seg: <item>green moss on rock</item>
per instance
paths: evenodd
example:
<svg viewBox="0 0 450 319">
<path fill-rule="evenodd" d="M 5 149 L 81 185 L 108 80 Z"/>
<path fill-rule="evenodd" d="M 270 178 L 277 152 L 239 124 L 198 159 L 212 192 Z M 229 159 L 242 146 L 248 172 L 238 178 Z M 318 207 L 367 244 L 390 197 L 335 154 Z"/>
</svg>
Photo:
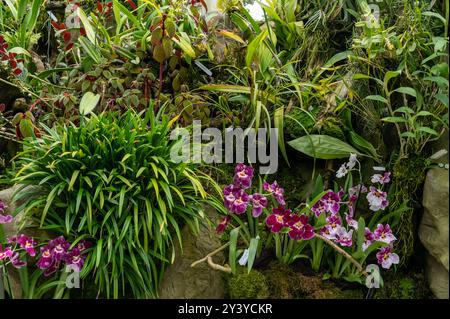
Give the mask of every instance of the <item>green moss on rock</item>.
<svg viewBox="0 0 450 319">
<path fill-rule="evenodd" d="M 240 267 L 237 272 L 237 274 L 231 276 L 228 281 L 228 289 L 229 297 L 233 299 L 264 299 L 269 297 L 269 291 L 266 279 L 264 275 L 260 272 L 256 270 L 252 270 L 249 274 L 246 268 Z"/>
<path fill-rule="evenodd" d="M 393 274 L 388 277 L 384 278 L 385 285 L 381 288 L 376 291 L 374 298 L 379 299 L 429 299 L 433 297 L 429 289 L 426 281 L 422 273 L 404 274 L 400 274 L 396 273 L 398 274 Z"/>
</svg>

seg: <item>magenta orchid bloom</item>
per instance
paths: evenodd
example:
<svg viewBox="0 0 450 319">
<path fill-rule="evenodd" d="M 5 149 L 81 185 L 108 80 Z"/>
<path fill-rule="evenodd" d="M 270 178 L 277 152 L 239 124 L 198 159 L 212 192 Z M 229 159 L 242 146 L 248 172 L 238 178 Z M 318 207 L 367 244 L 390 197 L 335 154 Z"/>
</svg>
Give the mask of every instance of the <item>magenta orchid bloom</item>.
<svg viewBox="0 0 450 319">
<path fill-rule="evenodd" d="M 84 258 L 80 253 L 80 252 L 77 248 L 73 248 L 71 252 L 68 253 L 65 257 L 65 259 L 66 265 L 70 266 L 74 266 L 77 271 L 80 272 L 84 264 Z"/>
<path fill-rule="evenodd" d="M 258 193 L 256 193 L 251 196 L 252 206 L 253 207 L 252 212 L 253 217 L 257 218 L 258 217 L 261 215 L 263 208 L 266 208 L 268 204 L 268 201 L 266 197 Z"/>
<path fill-rule="evenodd" d="M 254 169 L 241 163 L 238 163 L 235 169 L 234 184 L 236 187 L 240 187 L 244 189 L 250 188 L 253 177 L 253 175 Z"/>
<path fill-rule="evenodd" d="M 354 202 L 358 199 L 359 194 L 363 193 L 367 193 L 368 189 L 363 185 L 360 184 L 349 188 L 348 192 L 349 196 L 349 202 L 353 203 Z"/>
<path fill-rule="evenodd" d="M 78 242 L 76 246 L 80 253 L 81 252 L 82 252 L 91 247 L 92 247 L 92 243 L 87 241 L 83 239 Z"/>
<path fill-rule="evenodd" d="M 342 222 L 339 216 L 335 215 L 330 216 L 326 218 L 327 223 L 320 231 L 321 234 L 325 237 L 331 240 L 335 240 L 336 238 L 336 234 L 339 227 L 341 227 L 342 223 Z"/>
<path fill-rule="evenodd" d="M 216 228 L 216 233 L 219 234 L 223 233 L 225 230 L 228 224 L 231 219 L 231 216 L 227 215 L 222 219 Z"/>
<path fill-rule="evenodd" d="M 388 269 L 393 265 L 391 264 L 398 264 L 399 262 L 399 256 L 395 253 L 392 252 L 392 249 L 389 245 L 388 247 L 384 247 L 379 250 L 376 255 L 379 264 L 381 264 L 383 268 Z"/>
<path fill-rule="evenodd" d="M 281 206 L 277 208 L 273 208 L 272 213 L 272 214 L 268 216 L 266 220 L 266 224 L 270 229 L 273 233 L 277 233 L 281 231 L 284 227 L 288 226 L 288 222 L 290 218 L 291 212 L 291 211 L 285 208 Z"/>
<path fill-rule="evenodd" d="M 10 215 L 3 215 L 4 212 L 7 207 L 0 199 L 0 224 L 4 224 L 11 223 L 13 221 L 13 217 Z"/>
<path fill-rule="evenodd" d="M 50 241 L 49 245 L 51 245 L 53 249 L 52 250 L 55 260 L 60 261 L 64 259 L 70 246 L 70 243 L 66 241 L 64 237 L 60 236 L 55 239 L 51 241 Z"/>
<path fill-rule="evenodd" d="M 353 230 L 347 231 L 344 227 L 340 226 L 341 227 L 338 227 L 335 233 L 335 241 L 341 245 L 341 246 L 345 246 L 348 247 L 352 246 L 353 242 L 352 238 L 353 234 Z"/>
<path fill-rule="evenodd" d="M 345 214 L 347 225 L 355 230 L 358 230 L 358 222 L 355 220 L 354 220 L 352 216 L 354 214 L 349 214 L 345 213 Z"/>
<path fill-rule="evenodd" d="M 327 208 L 325 204 L 325 203 L 320 200 L 315 204 L 314 204 L 312 208 L 311 209 L 313 213 L 314 213 L 316 217 L 319 217 L 322 213 L 326 213 L 327 212 Z"/>
<path fill-rule="evenodd" d="M 5 224 L 12 223 L 13 219 L 12 215 L 4 215 L 0 214 L 0 224 Z"/>
<path fill-rule="evenodd" d="M 249 195 L 245 193 L 245 191 L 233 185 L 228 185 L 224 190 L 224 204 L 227 209 L 232 213 L 241 214 L 246 211 L 249 200 Z"/>
<path fill-rule="evenodd" d="M 230 211 L 233 213 L 237 214 L 241 214 L 245 212 L 247 208 L 249 200 L 249 195 L 243 190 L 239 190 L 241 191 L 237 191 L 234 193 L 235 199 L 231 206 Z"/>
<path fill-rule="evenodd" d="M 37 265 L 40 269 L 47 269 L 51 267 L 54 261 L 53 253 L 52 252 L 52 247 L 49 245 L 45 245 L 47 246 L 41 247 L 41 258 L 38 260 Z"/>
<path fill-rule="evenodd" d="M 4 202 L 0 200 L 0 213 L 3 213 L 4 211 L 7 207 L 4 203 Z"/>
<path fill-rule="evenodd" d="M 15 268 L 21 268 L 27 265 L 26 261 L 20 260 L 19 255 L 19 253 L 15 252 L 13 252 L 10 258 L 10 260 L 12 264 Z"/>
<path fill-rule="evenodd" d="M 374 174 L 371 179 L 372 184 L 373 183 L 386 184 L 390 182 L 390 177 L 391 173 L 389 172 L 384 172 L 384 174 L 383 175 L 379 174 Z"/>
<path fill-rule="evenodd" d="M 340 203 L 341 197 L 340 199 L 339 193 L 335 193 L 331 191 L 324 195 L 320 201 L 324 203 L 326 211 L 329 212 L 334 215 L 338 213 L 340 209 Z"/>
<path fill-rule="evenodd" d="M 375 240 L 389 244 L 390 244 L 396 240 L 396 238 L 393 234 L 391 229 L 389 225 L 387 223 L 384 227 L 382 224 L 378 224 L 377 227 L 374 232 Z"/>
<path fill-rule="evenodd" d="M 366 251 L 368 247 L 372 244 L 375 239 L 375 235 L 372 233 L 368 227 L 365 227 L 364 237 L 364 241 L 362 245 L 362 251 Z"/>
<path fill-rule="evenodd" d="M 302 215 L 292 215 L 288 223 L 290 227 L 290 230 L 288 234 L 291 239 L 296 240 L 308 240 L 314 237 L 314 228 L 310 225 L 308 223 L 308 218 L 306 215 L 302 214 Z"/>
<path fill-rule="evenodd" d="M 6 259 L 11 257 L 13 253 L 10 246 L 6 247 L 3 251 L 2 245 L 0 243 L 0 261 L 2 260 L 6 260 Z"/>
<path fill-rule="evenodd" d="M 270 184 L 266 182 L 263 183 L 263 189 L 270 192 L 275 198 L 279 204 L 284 206 L 285 204 L 284 193 L 284 189 L 279 186 L 275 180 L 272 184 Z"/>
<path fill-rule="evenodd" d="M 15 236 L 7 240 L 10 242 L 15 242 L 20 245 L 20 247 L 24 249 L 30 256 L 35 256 L 36 254 L 34 247 L 37 243 L 31 238 L 23 234 L 22 234 L 17 237 L 15 237 Z"/>
<path fill-rule="evenodd" d="M 236 191 L 240 190 L 240 188 L 236 187 L 233 185 L 228 185 L 228 186 L 224 188 L 223 192 L 224 196 L 224 206 L 229 210 L 231 210 L 232 205 L 236 199 L 235 194 Z"/>
<path fill-rule="evenodd" d="M 383 210 L 387 207 L 389 203 L 387 199 L 387 195 L 386 192 L 384 192 L 372 186 L 370 188 L 370 192 L 368 193 L 366 197 L 368 201 L 370 206 L 369 209 L 373 211 Z"/>
</svg>

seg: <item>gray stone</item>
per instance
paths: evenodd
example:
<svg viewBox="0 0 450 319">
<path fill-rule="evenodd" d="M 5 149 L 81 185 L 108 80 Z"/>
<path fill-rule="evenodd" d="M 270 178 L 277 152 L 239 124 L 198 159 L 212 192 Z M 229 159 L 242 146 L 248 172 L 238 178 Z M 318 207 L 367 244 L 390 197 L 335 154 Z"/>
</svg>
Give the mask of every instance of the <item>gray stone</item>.
<svg viewBox="0 0 450 319">
<path fill-rule="evenodd" d="M 423 200 L 424 212 L 419 229 L 419 235 L 420 239 L 427 251 L 427 272 L 430 288 L 437 298 L 449 298 L 448 283 L 449 261 L 449 174 L 448 170 L 440 168 L 433 168 L 428 171 L 424 187 L 423 196 Z"/>
<path fill-rule="evenodd" d="M 165 272 L 160 289 L 159 297 L 165 299 L 179 298 L 180 299 L 217 299 L 224 298 L 225 287 L 223 273 L 219 271 L 211 269 L 205 262 L 191 268 L 191 263 L 204 257 L 209 253 L 221 246 L 220 239 L 216 233 L 213 225 L 208 225 L 205 221 L 200 227 L 199 235 L 195 236 L 187 226 L 182 230 L 183 248 L 181 253 L 179 245 L 176 250 L 176 257 L 174 263 L 168 267 Z M 214 263 L 223 264 L 225 258 L 223 253 L 219 253 L 213 257 Z M 213 221 L 218 220 L 218 215 L 213 211 L 207 211 Z"/>
</svg>

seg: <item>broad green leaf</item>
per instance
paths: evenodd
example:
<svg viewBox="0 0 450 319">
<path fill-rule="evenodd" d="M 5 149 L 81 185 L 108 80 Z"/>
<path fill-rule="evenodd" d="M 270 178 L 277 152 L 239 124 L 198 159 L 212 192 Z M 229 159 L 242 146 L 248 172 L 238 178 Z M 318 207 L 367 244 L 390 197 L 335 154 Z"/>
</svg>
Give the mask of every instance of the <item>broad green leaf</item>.
<svg viewBox="0 0 450 319">
<path fill-rule="evenodd" d="M 173 41 L 178 45 L 179 45 L 185 54 L 192 58 L 195 58 L 196 56 L 195 50 L 192 48 L 191 43 L 189 37 L 185 32 L 181 32 L 180 35 L 181 35 L 179 39 L 173 38 Z"/>
<path fill-rule="evenodd" d="M 266 28 L 265 30 L 261 32 L 258 36 L 254 38 L 248 46 L 247 49 L 246 60 L 246 64 L 250 69 L 253 59 L 254 55 L 258 47 L 262 44 L 264 40 L 268 35 L 268 31 Z"/>
<path fill-rule="evenodd" d="M 287 143 L 295 149 L 309 156 L 321 159 L 331 159 L 344 158 L 348 157 L 352 153 L 362 155 L 361 153 L 351 146 L 345 142 L 333 137 L 325 135 L 310 135 L 306 136 L 303 136 Z"/>
<path fill-rule="evenodd" d="M 251 92 L 250 87 L 236 85 L 216 84 L 211 84 L 207 85 L 204 85 L 198 88 L 201 90 L 216 91 L 230 93 L 237 93 L 250 94 Z"/>
<path fill-rule="evenodd" d="M 380 95 L 368 95 L 370 96 L 366 96 L 364 99 L 368 100 L 372 100 L 384 103 L 384 104 L 388 104 L 388 100 L 384 97 Z"/>
<path fill-rule="evenodd" d="M 91 92 L 86 92 L 83 96 L 80 102 L 80 113 L 83 115 L 87 115 L 91 113 L 95 108 L 100 100 L 100 96 L 99 94 L 95 94 Z"/>
<path fill-rule="evenodd" d="M 239 227 L 237 227 L 230 231 L 230 238 L 229 257 L 229 262 L 231 269 L 232 273 L 234 274 L 236 270 L 236 267 L 237 241 L 239 233 Z"/>
<path fill-rule="evenodd" d="M 386 117 L 381 120 L 387 122 L 392 123 L 405 123 L 408 121 L 405 118 L 401 117 Z"/>
<path fill-rule="evenodd" d="M 85 13 L 81 7 L 78 7 L 77 9 L 77 13 L 86 31 L 86 35 L 91 42 L 92 44 L 96 45 L 96 34 L 94 29 L 88 18 Z"/>
<path fill-rule="evenodd" d="M 258 235 L 256 238 L 252 238 L 250 241 L 249 249 L 249 253 L 247 263 L 247 268 L 249 274 L 253 266 L 254 260 L 255 260 L 258 248 L 259 239 L 260 239 Z"/>
<path fill-rule="evenodd" d="M 245 44 L 245 41 L 238 35 L 230 31 L 224 30 L 220 30 L 216 33 L 218 33 L 223 36 L 227 37 L 243 44 Z"/>
<path fill-rule="evenodd" d="M 400 93 L 406 94 L 417 98 L 417 94 L 416 90 L 410 87 L 400 87 L 396 89 L 393 91 Z"/>
</svg>

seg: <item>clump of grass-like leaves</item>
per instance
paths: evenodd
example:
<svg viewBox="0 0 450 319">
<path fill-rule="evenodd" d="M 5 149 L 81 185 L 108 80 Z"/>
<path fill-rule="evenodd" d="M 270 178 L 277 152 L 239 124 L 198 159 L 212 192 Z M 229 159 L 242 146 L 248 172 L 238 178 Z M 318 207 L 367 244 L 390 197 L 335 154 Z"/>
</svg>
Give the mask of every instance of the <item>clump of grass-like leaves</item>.
<svg viewBox="0 0 450 319">
<path fill-rule="evenodd" d="M 137 298 L 151 298 L 157 296 L 157 288 L 165 267 L 174 257 L 174 246 L 177 240 L 181 242 L 180 229 L 183 224 L 187 224 L 195 230 L 202 215 L 201 206 L 210 201 L 202 184 L 214 182 L 190 163 L 174 163 L 169 154 L 178 141 L 169 140 L 169 130 L 173 121 L 159 115 L 155 117 L 151 111 L 141 115 L 131 110 L 123 115 L 108 113 L 82 120 L 80 125 L 59 126 L 53 129 L 46 128 L 47 132 L 42 138 L 24 141 L 24 151 L 17 155 L 22 166 L 14 181 L 21 185 L 14 198 L 25 202 L 17 211 L 24 210 L 27 216 L 37 219 L 41 227 L 63 235 L 77 242 L 83 238 L 96 242 L 81 273 L 81 278 L 92 279 L 102 296 L 117 298 L 121 296 L 132 295 Z M 35 186 L 36 196 L 21 190 L 28 185 Z"/>
</svg>

